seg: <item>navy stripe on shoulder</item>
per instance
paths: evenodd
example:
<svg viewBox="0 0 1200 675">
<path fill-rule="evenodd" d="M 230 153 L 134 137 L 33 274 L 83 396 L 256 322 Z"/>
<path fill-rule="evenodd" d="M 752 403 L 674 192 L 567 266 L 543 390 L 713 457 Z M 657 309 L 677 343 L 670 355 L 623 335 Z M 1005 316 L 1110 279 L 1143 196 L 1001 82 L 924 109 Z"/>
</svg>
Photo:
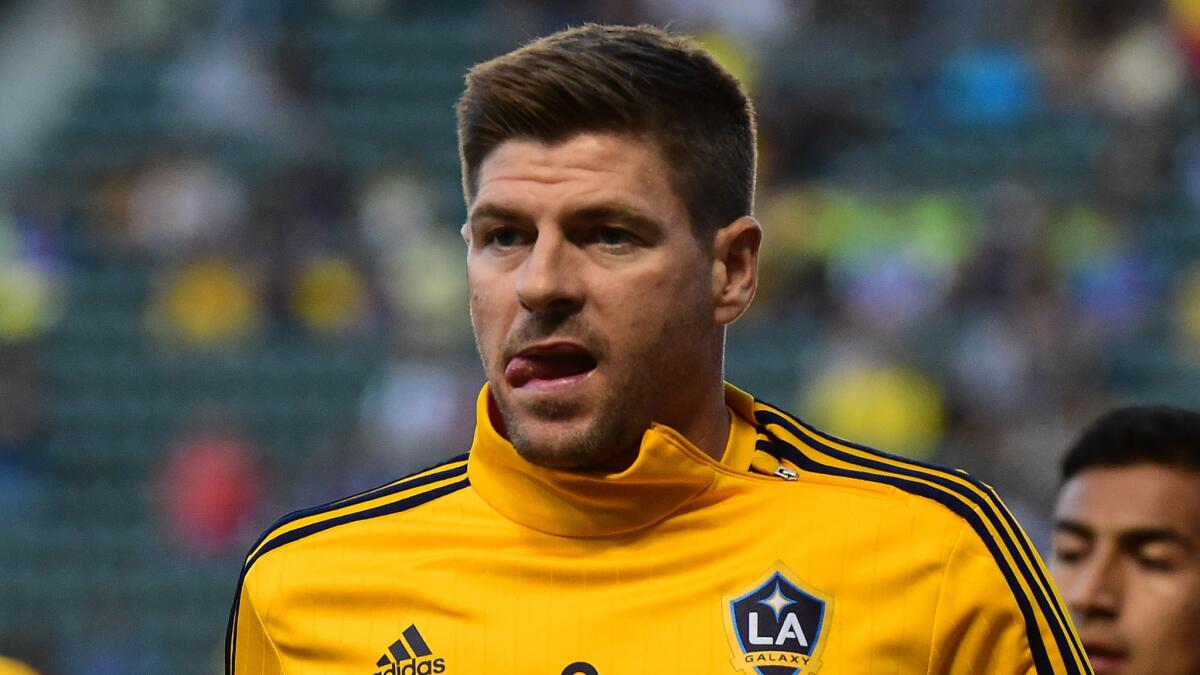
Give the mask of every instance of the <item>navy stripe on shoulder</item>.
<svg viewBox="0 0 1200 675">
<path fill-rule="evenodd" d="M 981 538 L 993 556 L 998 562 L 998 566 L 1011 590 L 1026 624 L 1026 632 L 1037 673 L 1050 675 L 1054 673 L 1047 651 L 1040 634 L 1032 607 L 1009 566 L 1005 564 L 996 544 L 986 533 L 986 529 L 976 512 L 954 497 L 932 486 L 890 475 L 883 475 L 840 468 L 822 464 L 809 458 L 797 449 L 786 446 L 778 451 L 803 470 L 815 473 L 863 480 L 887 484 L 912 494 L 930 499 L 941 504 L 969 523 Z"/>
<path fill-rule="evenodd" d="M 442 480 L 459 476 L 467 473 L 465 464 L 442 471 L 436 469 L 464 462 L 470 453 L 464 453 L 413 473 L 406 477 L 342 498 L 309 508 L 294 511 L 282 517 L 265 529 L 250 548 L 238 579 L 226 634 L 226 674 L 232 675 L 236 635 L 236 623 L 244 577 L 250 565 L 249 557 L 280 527 L 300 519 L 348 506 L 353 506 L 374 499 L 386 496 Z"/>
<path fill-rule="evenodd" d="M 1003 520 L 1015 532 L 1020 532 L 1019 526 L 1000 502 L 993 489 L 967 474 L 892 455 L 834 438 L 787 416 L 767 410 L 758 410 L 755 414 L 759 424 L 775 423 L 802 439 L 814 436 L 849 446 L 876 457 L 896 460 L 901 466 L 881 462 L 842 452 L 813 438 L 814 449 L 851 464 L 890 473 L 929 481 L 952 493 L 952 495 L 932 487 L 934 495 L 924 494 L 963 516 L 959 510 L 940 497 L 945 496 L 954 504 L 961 505 L 954 495 L 979 507 L 1000 535 L 1048 623 L 1060 652 L 1073 673 L 1081 671 L 1070 663 L 1073 657 L 1086 665 L 1082 649 L 1073 633 L 1069 630 L 1060 604 L 1044 590 L 1051 587 L 1037 564 L 1025 564 L 1016 550 L 1023 551 L 1030 561 L 1034 555 L 1024 537 L 1009 536 L 999 521 Z M 912 493 L 905 485 L 915 485 L 897 477 L 896 481 L 884 480 L 876 474 L 867 473 L 857 477 L 888 483 Z M 981 521 L 975 518 L 973 522 L 980 537 L 991 549 L 995 544 Z M 969 482 L 997 503 L 989 504 L 985 498 L 949 478 L 953 477 Z M 1031 645 L 1035 633 L 1039 644 L 1041 639 L 1036 621 L 1026 629 L 1031 632 Z M 993 553 L 1002 569 L 1007 566 L 995 548 Z M 1018 600 L 1024 593 L 1018 584 L 1012 587 Z M 922 492 L 928 493 L 927 484 L 917 483 Z M 835 472 L 846 471 L 833 467 L 827 467 Z M 802 433 L 797 426 L 802 427 L 810 433 Z M 804 456 L 809 465 L 816 463 Z M 966 508 L 973 515 L 977 515 L 973 509 Z M 849 477 L 858 472 L 846 472 Z M 1042 582 L 1040 588 L 1034 579 Z"/>
<path fill-rule="evenodd" d="M 409 510 L 460 490 L 469 485 L 469 479 L 465 477 L 458 481 L 372 508 L 316 522 L 282 534 L 271 539 L 261 546 L 244 565 L 237 583 L 234 600 L 226 633 L 226 675 L 233 675 L 236 655 L 237 618 L 240 606 L 240 599 L 246 576 L 254 563 L 266 553 L 284 545 L 340 525 Z M 446 473 L 465 474 L 465 466 L 431 476 Z M 432 481 L 423 480 L 430 477 L 423 475 L 421 485 Z M 420 486 L 410 480 L 408 488 Z"/>
<path fill-rule="evenodd" d="M 466 472 L 465 464 L 434 473 L 428 473 L 440 468 L 464 462 L 469 454 L 463 454 L 416 472 L 398 480 L 374 487 L 353 495 L 308 508 L 296 510 L 285 515 L 266 528 L 249 550 L 248 555 L 256 550 L 274 531 L 287 524 L 297 520 L 394 494 L 410 489 L 460 475 Z"/>
<path fill-rule="evenodd" d="M 312 523 L 281 534 L 270 539 L 258 549 L 246 563 L 243 575 L 266 553 L 287 544 L 341 525 L 400 512 L 406 511 L 462 489 L 469 485 L 469 479 L 465 477 L 461 480 L 451 483 L 401 499 L 364 510 L 349 513 Z M 456 474 L 465 473 L 465 466 L 452 472 Z"/>
</svg>

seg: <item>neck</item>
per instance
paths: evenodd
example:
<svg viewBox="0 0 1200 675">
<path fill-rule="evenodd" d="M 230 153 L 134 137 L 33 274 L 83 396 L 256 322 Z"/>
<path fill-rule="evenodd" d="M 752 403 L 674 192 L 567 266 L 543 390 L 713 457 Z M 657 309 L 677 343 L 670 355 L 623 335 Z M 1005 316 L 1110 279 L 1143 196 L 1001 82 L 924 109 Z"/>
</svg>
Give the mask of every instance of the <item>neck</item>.
<svg viewBox="0 0 1200 675">
<path fill-rule="evenodd" d="M 667 425 L 673 427 L 692 443 L 695 447 L 719 462 L 722 457 L 728 440 L 731 420 L 725 400 L 724 382 L 719 378 L 714 378 L 715 384 L 703 387 L 703 397 L 698 401 L 693 401 L 670 420 L 663 420 Z"/>
</svg>

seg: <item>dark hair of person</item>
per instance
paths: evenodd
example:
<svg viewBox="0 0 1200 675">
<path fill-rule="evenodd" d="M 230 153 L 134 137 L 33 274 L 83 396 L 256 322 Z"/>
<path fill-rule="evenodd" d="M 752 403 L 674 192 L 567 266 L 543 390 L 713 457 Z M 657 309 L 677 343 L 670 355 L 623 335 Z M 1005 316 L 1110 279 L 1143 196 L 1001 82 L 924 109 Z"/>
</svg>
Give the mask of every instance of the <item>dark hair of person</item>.
<svg viewBox="0 0 1200 675">
<path fill-rule="evenodd" d="M 1103 415 L 1086 428 L 1067 452 L 1062 463 L 1062 481 L 1065 482 L 1087 468 L 1123 466 L 1141 463 L 1151 463 L 1200 470 L 1200 413 L 1166 406 L 1131 406 L 1114 409 Z"/>
<path fill-rule="evenodd" d="M 457 105 L 458 134 L 465 195 L 469 203 L 477 191 L 479 167 L 490 152 L 509 139 L 529 139 L 552 144 L 584 132 L 624 133 L 653 140 L 673 174 L 670 183 L 687 207 L 695 233 L 710 233 L 752 211 L 755 185 L 756 134 L 754 110 L 740 83 L 692 39 L 669 34 L 651 26 L 607 26 L 591 24 L 542 37 L 514 51 L 473 67 L 466 76 L 466 89 Z"/>
</svg>

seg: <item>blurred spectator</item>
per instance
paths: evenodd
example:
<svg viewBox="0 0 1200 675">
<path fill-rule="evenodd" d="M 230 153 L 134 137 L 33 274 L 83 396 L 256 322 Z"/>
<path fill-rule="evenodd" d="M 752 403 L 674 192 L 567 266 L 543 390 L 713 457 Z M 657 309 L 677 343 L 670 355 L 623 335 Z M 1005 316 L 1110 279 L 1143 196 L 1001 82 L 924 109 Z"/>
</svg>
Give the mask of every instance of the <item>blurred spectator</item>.
<svg viewBox="0 0 1200 675">
<path fill-rule="evenodd" d="M 953 288 L 960 266 L 974 250 L 977 231 L 971 211 L 951 197 L 927 195 L 906 204 L 900 200 L 874 199 L 850 192 L 828 193 L 813 207 L 810 246 L 827 259 L 829 288 L 847 313 L 860 323 L 883 333 L 894 334 L 912 326 L 935 310 Z"/>
<path fill-rule="evenodd" d="M 220 258 L 202 258 L 182 264 L 178 269 L 170 271 L 157 289 L 147 309 L 146 320 L 153 333 L 169 345 L 174 344 L 192 347 L 219 347 L 241 343 L 257 334 L 263 320 L 261 302 L 253 283 L 237 266 Z"/>
<path fill-rule="evenodd" d="M 247 208 L 245 190 L 240 180 L 201 154 L 169 155 L 151 163 L 135 178 L 128 196 L 129 235 L 146 251 L 169 258 L 195 251 L 229 245 L 242 226 Z"/>
<path fill-rule="evenodd" d="M 294 311 L 312 331 L 320 335 L 335 336 L 348 334 L 365 328 L 369 318 L 369 306 L 366 286 L 355 266 L 344 258 L 327 255 L 315 257 L 307 262 L 296 282 L 292 302 Z"/>
<path fill-rule="evenodd" d="M 1116 115 L 1145 122 L 1165 113 L 1180 95 L 1187 78 L 1187 70 L 1178 42 L 1168 26 L 1159 20 L 1142 22 L 1130 28 L 1112 44 L 1102 58 L 1095 83 L 1097 95 L 1102 105 Z"/>
<path fill-rule="evenodd" d="M 41 232 L 33 227 L 20 227 L 21 223 L 12 212 L 0 210 L 0 343 L 26 341 L 39 337 L 57 321 L 61 310 L 60 267 L 53 252 L 47 250 L 39 239 Z"/>
<path fill-rule="evenodd" d="M 1013 45 L 969 50 L 957 54 L 943 64 L 939 79 L 941 104 L 948 119 L 957 124 L 987 126 L 1014 125 L 1025 121 L 1041 108 L 1041 92 L 1037 73 L 1027 54 Z"/>
<path fill-rule="evenodd" d="M 1200 72 L 1200 4 L 1192 0 L 1167 0 L 1166 4 L 1170 12 L 1171 22 L 1180 40 L 1193 72 Z"/>
<path fill-rule="evenodd" d="M 443 224 L 437 216 L 430 187 L 425 180 L 411 173 L 400 172 L 378 175 L 366 185 L 358 198 L 358 227 L 368 246 L 382 291 L 395 315 L 393 329 L 403 341 L 415 344 L 438 345 L 460 338 L 464 334 L 467 300 L 464 247 L 457 228 Z"/>
<path fill-rule="evenodd" d="M 293 70 L 281 71 L 264 45 L 241 32 L 236 24 L 206 36 L 194 36 L 166 78 L 167 97 L 165 103 L 168 115 L 180 125 L 176 130 L 228 136 L 280 152 L 285 156 L 298 155 L 314 147 L 320 136 L 300 96 L 308 92 L 291 87 L 305 79 Z M 289 67 L 296 68 L 303 63 L 303 55 L 294 49 L 287 52 L 290 56 Z"/>
<path fill-rule="evenodd" d="M 1114 335 L 1127 335 L 1135 331 L 1151 310 L 1155 295 L 1148 277 L 1150 266 L 1136 251 L 1131 251 L 1123 235 L 1110 220 L 1100 213 L 1089 209 L 1075 208 L 1067 211 L 1063 218 L 1052 227 L 1047 245 L 1052 264 L 1057 266 L 1074 303 L 1073 307 L 1089 332 L 1096 331 Z"/>
<path fill-rule="evenodd" d="M 1180 348 L 1195 361 L 1200 363 L 1200 264 L 1194 264 L 1180 275 L 1174 297 L 1175 324 Z"/>
<path fill-rule="evenodd" d="M 727 34 L 731 40 L 744 45 L 751 46 L 780 37 L 794 34 L 810 2 L 789 2 L 785 0 L 748 0 L 735 5 L 721 0 L 641 0 L 641 8 L 647 18 L 658 25 L 677 24 L 679 31 L 691 33 L 717 32 Z"/>
<path fill-rule="evenodd" d="M 477 392 L 477 383 L 447 362 L 453 362 L 445 355 L 432 354 L 433 358 L 396 358 L 389 360 L 366 391 L 360 405 L 361 424 L 371 451 L 386 469 L 398 475 L 409 473 L 430 463 L 430 458 L 446 457 L 458 454 L 470 445 L 469 431 L 473 428 L 473 399 Z"/>
<path fill-rule="evenodd" d="M 0 344 L 0 520 L 31 518 L 46 501 L 47 477 L 46 459 L 43 454 L 46 431 L 44 424 L 44 389 L 40 376 L 37 350 L 31 346 L 14 346 Z"/>
<path fill-rule="evenodd" d="M 822 370 L 803 385 L 799 407 L 815 425 L 839 437 L 860 439 L 865 444 L 919 459 L 930 459 L 936 450 L 944 432 L 944 415 L 942 395 L 936 383 L 920 372 L 904 365 L 846 350 L 842 345 L 843 354 L 833 358 Z"/>
<path fill-rule="evenodd" d="M 161 471 L 156 488 L 164 530 L 170 540 L 186 552 L 199 555 L 209 555 L 226 552 L 241 545 L 245 529 L 263 498 L 264 489 L 255 452 L 247 441 L 234 427 L 208 412 L 192 421 L 200 427 L 187 432 L 176 442 Z"/>
</svg>

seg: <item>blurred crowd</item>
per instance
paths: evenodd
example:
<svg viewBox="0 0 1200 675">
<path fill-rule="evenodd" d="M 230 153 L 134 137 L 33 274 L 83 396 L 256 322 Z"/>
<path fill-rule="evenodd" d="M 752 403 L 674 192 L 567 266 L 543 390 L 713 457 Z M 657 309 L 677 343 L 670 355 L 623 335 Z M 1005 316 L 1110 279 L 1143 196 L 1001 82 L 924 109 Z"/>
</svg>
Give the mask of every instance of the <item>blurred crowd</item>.
<svg viewBox="0 0 1200 675">
<path fill-rule="evenodd" d="M 385 0 L 19 2 L 0 2 L 0 85 L 23 105 L 0 103 L 0 555 L 0 652 L 23 656 L 46 673 L 216 672 L 223 623 L 242 552 L 275 515 L 387 481 L 467 448 L 480 379 L 467 319 L 452 105 L 467 66 L 533 36 L 582 21 L 649 22 L 696 35 L 748 84 L 760 112 L 761 170 L 756 214 L 766 230 L 762 286 L 754 309 L 731 332 L 728 378 L 837 435 L 970 470 L 996 485 L 1041 544 L 1059 455 L 1084 422 L 1119 400 L 1200 406 L 1200 100 L 1200 3 L 1195 0 L 1009 0 L 606 0 L 454 0 L 437 5 Z M 37 576 L 53 573 L 116 585 L 81 597 L 38 585 Z M 168 618 L 177 601 L 199 608 L 182 628 L 147 627 L 146 602 Z M 45 544 L 47 531 L 101 546 L 98 551 Z M 170 571 L 150 592 L 124 589 L 157 568 Z"/>
</svg>

